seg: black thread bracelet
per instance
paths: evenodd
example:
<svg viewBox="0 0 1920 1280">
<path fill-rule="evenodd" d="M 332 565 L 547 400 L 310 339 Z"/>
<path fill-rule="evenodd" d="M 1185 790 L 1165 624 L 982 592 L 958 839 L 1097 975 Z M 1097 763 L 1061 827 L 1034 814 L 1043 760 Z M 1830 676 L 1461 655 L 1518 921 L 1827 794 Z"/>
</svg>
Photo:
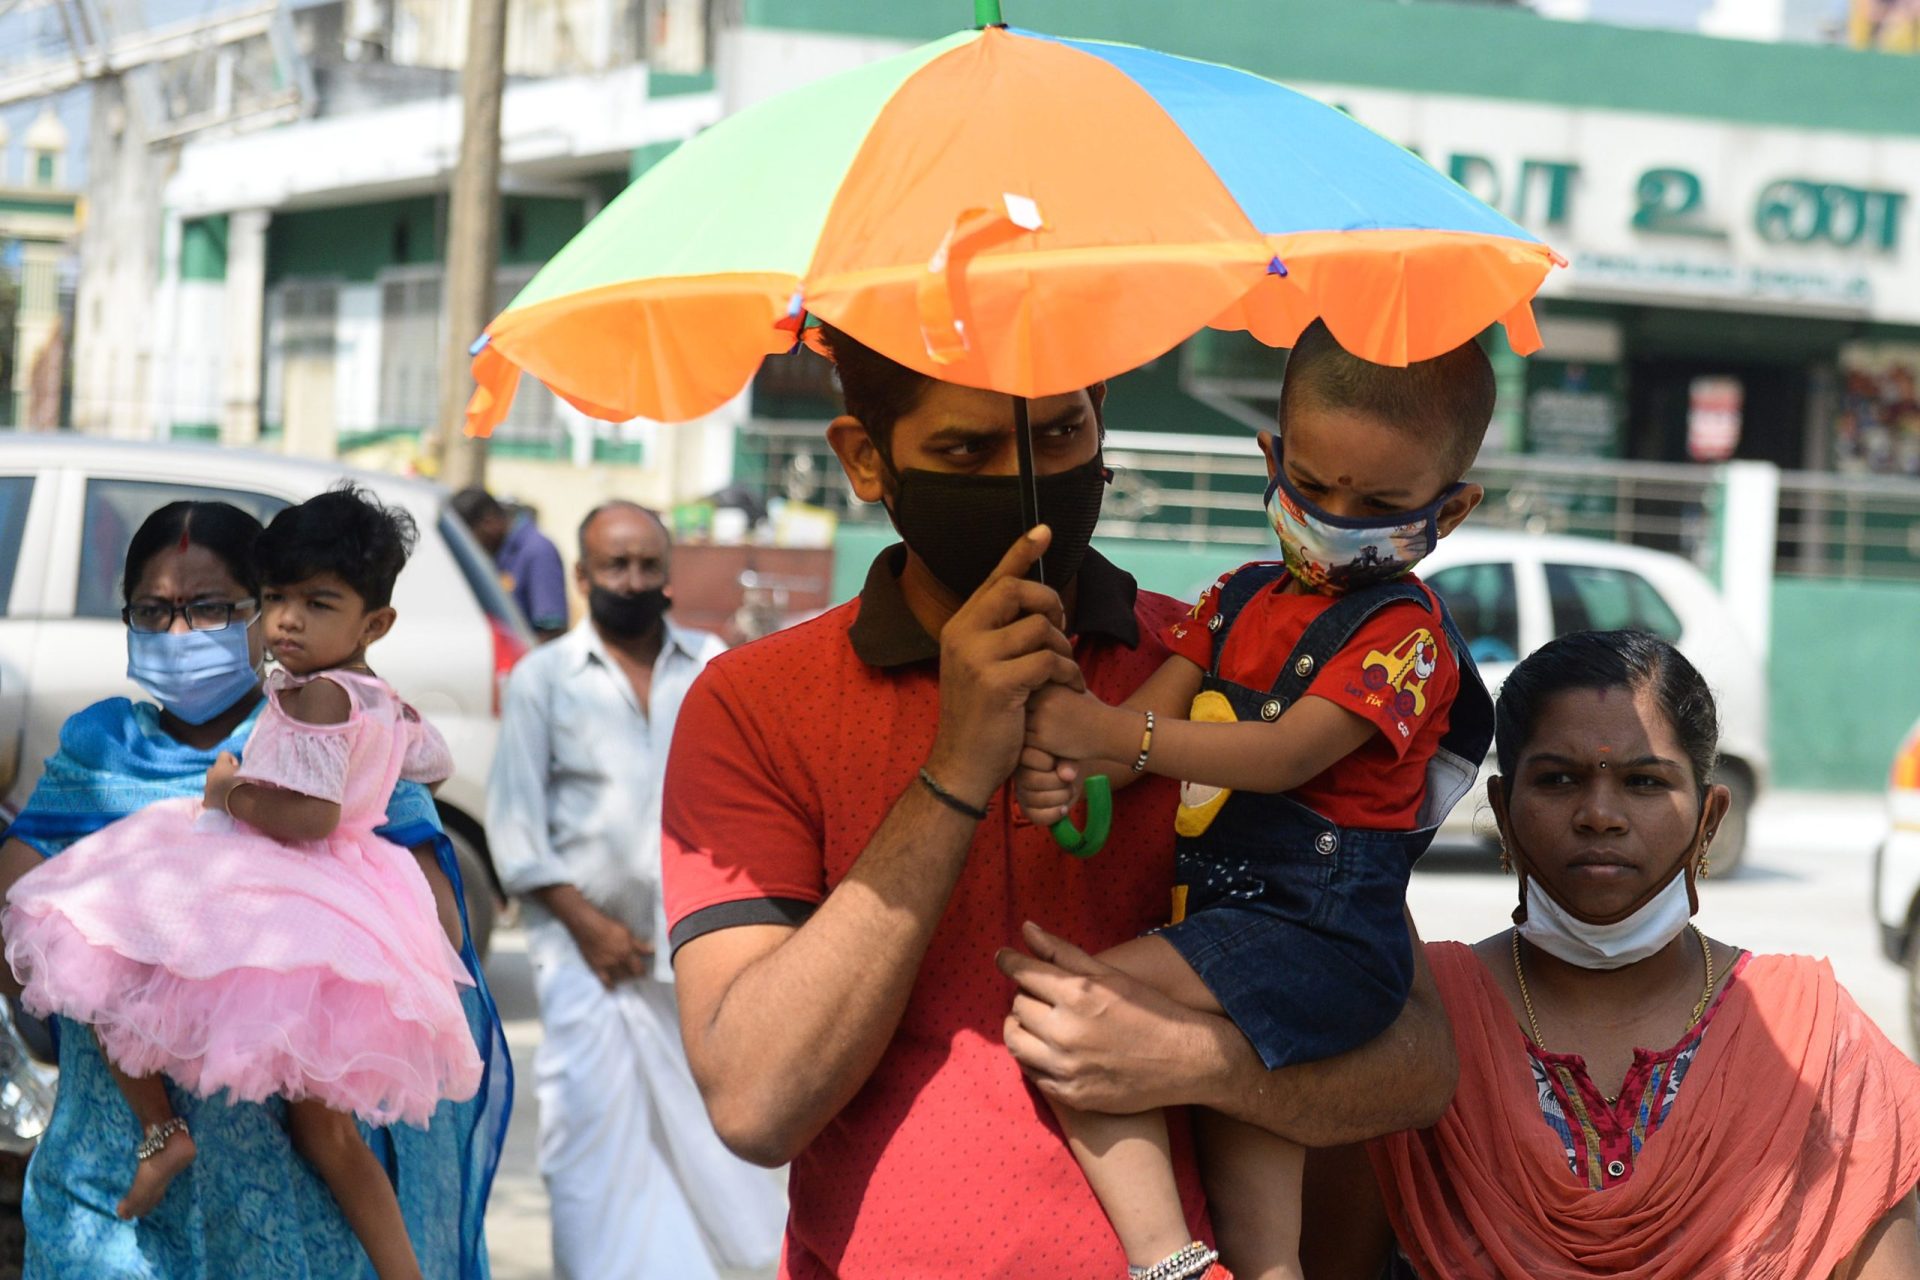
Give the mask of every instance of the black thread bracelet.
<svg viewBox="0 0 1920 1280">
<path fill-rule="evenodd" d="M 977 822 L 985 819 L 989 815 L 985 808 L 977 807 L 956 796 L 941 785 L 924 766 L 918 770 L 918 780 L 938 801 L 953 810 Z"/>
</svg>

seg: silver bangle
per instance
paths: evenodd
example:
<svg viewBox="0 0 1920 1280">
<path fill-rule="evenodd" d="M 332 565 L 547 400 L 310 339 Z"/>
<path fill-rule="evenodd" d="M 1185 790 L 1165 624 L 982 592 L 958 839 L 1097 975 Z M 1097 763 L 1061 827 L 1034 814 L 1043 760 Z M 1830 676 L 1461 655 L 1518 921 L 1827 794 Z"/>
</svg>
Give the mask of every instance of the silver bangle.
<svg viewBox="0 0 1920 1280">
<path fill-rule="evenodd" d="M 1200 1280 L 1218 1259 L 1219 1254 L 1199 1241 L 1194 1241 L 1139 1273 L 1132 1280 Z"/>
<path fill-rule="evenodd" d="M 136 1148 L 137 1158 L 143 1162 L 160 1153 L 172 1136 L 190 1132 L 186 1119 L 175 1117 L 164 1122 L 147 1126 L 145 1136 Z"/>
</svg>

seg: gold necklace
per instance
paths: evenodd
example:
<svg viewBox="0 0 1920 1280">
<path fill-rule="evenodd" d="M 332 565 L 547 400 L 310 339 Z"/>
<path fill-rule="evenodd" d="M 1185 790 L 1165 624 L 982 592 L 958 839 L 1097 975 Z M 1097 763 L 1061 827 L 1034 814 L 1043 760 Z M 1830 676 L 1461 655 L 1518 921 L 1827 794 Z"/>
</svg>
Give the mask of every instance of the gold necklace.
<svg viewBox="0 0 1920 1280">
<path fill-rule="evenodd" d="M 1522 962 L 1520 933 L 1517 927 L 1511 931 L 1511 948 L 1514 970 L 1534 1043 L 1544 1049 L 1544 1040 L 1541 1034 L 1525 976 Z M 1689 1023 L 1689 1030 L 1698 1025 L 1714 992 L 1716 983 L 1715 967 L 1710 945 L 1696 925 L 1690 923 L 1689 927 L 1699 941 L 1705 965 L 1706 983 L 1700 999 L 1693 1008 Z"/>
</svg>

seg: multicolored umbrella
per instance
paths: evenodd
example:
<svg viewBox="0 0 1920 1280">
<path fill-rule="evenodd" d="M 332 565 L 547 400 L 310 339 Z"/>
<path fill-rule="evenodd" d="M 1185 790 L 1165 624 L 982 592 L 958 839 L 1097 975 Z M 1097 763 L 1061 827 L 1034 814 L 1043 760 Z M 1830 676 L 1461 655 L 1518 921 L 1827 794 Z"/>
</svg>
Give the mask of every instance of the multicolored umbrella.
<svg viewBox="0 0 1920 1280">
<path fill-rule="evenodd" d="M 550 262 L 475 344 L 468 432 L 486 436 L 505 416 L 523 370 L 592 417 L 680 421 L 706 414 L 742 391 L 766 355 L 792 350 L 816 315 L 899 363 L 942 380 L 1012 394 L 1025 510 L 1008 543 L 1039 520 L 1026 400 L 1071 391 L 1148 363 L 1204 327 L 1247 330 L 1270 345 L 1287 346 L 1318 316 L 1347 351 L 1396 366 L 1446 353 L 1498 321 L 1522 355 L 1540 346 L 1529 302 L 1557 257 L 1543 244 L 1405 150 L 1314 99 L 1245 72 L 1119 44 L 1056 38 L 1001 26 L 997 0 L 975 0 L 978 28 L 804 87 L 736 114 L 688 142 L 633 184 Z M 1112 814 L 1104 777 L 1089 778 L 1087 830 L 1062 821 L 1053 833 L 1066 851 L 1088 857 L 1106 840 Z"/>
<path fill-rule="evenodd" d="M 765 355 L 791 349 L 811 312 L 900 363 L 945 380 L 1026 397 L 1062 393 L 1143 365 L 1206 326 L 1247 330 L 1270 345 L 1287 346 L 1316 315 L 1348 351 L 1393 366 L 1439 355 L 1498 321 L 1523 355 L 1539 346 L 1529 302 L 1556 258 L 1549 248 L 1410 153 L 1321 102 L 1246 72 L 1119 44 L 1057 38 L 999 26 L 995 0 L 977 0 L 982 27 L 817 82 L 739 112 L 686 143 L 633 184 L 545 267 L 476 343 L 468 431 L 485 436 L 506 414 L 522 370 L 595 418 L 682 421 L 711 411 L 744 389 Z"/>
</svg>

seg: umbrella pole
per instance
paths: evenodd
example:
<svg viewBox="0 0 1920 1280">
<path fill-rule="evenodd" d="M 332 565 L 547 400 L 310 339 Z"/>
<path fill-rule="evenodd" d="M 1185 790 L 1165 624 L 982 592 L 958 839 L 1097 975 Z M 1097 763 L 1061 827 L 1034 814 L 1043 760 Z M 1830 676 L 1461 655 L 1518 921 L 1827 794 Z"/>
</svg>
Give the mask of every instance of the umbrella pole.
<svg viewBox="0 0 1920 1280">
<path fill-rule="evenodd" d="M 1013 396 L 1015 439 L 1019 474 L 1022 522 L 1021 535 L 1040 524 L 1032 435 L 1029 414 L 1029 402 L 1025 396 Z M 1040 564 L 1036 561 L 1030 574 L 1033 578 L 1044 583 L 1044 575 Z"/>
<path fill-rule="evenodd" d="M 1090 858 L 1101 850 L 1111 833 L 1112 805 L 1110 781 L 1104 776 L 1096 774 L 1086 779 L 1085 790 L 1087 823 L 1084 829 L 1077 827 L 1069 815 L 1050 827 L 1050 834 L 1062 850 L 1078 858 Z M 1025 396 L 1013 396 L 1013 403 L 1023 532 L 1040 524 L 1029 403 Z M 1041 562 L 1036 561 L 1031 570 L 1032 579 L 1045 583 Z"/>
</svg>

